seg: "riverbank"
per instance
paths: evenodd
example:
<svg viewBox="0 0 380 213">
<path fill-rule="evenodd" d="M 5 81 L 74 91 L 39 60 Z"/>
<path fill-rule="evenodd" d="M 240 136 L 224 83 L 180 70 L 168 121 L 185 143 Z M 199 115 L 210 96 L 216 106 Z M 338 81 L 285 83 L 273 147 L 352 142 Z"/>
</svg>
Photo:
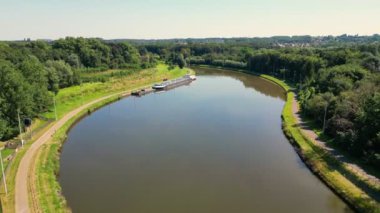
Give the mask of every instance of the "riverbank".
<svg viewBox="0 0 380 213">
<path fill-rule="evenodd" d="M 380 208 L 379 203 L 368 194 L 365 187 L 368 187 L 371 191 L 372 186 L 367 185 L 358 177 L 354 174 L 350 174 L 342 163 L 321 147 L 316 144 L 304 134 L 300 127 L 301 126 L 300 122 L 296 119 L 296 113 L 293 109 L 294 104 L 298 104 L 294 92 L 288 90 L 287 99 L 282 115 L 283 123 L 283 129 L 285 134 L 296 150 L 299 155 L 305 163 L 311 170 L 315 174 L 329 187 L 351 206 L 354 209 L 359 212 L 379 212 Z"/>
<path fill-rule="evenodd" d="M 379 186 L 368 181 L 350 169 L 337 159 L 331 154 L 314 142 L 304 134 L 301 128 L 301 121 L 296 118 L 296 113 L 293 109 L 294 104 L 298 104 L 294 90 L 290 85 L 283 81 L 271 76 L 258 73 L 254 73 L 238 69 L 232 69 L 232 70 L 255 75 L 270 81 L 282 87 L 286 92 L 287 99 L 282 113 L 283 129 L 286 136 L 304 162 L 314 174 L 356 211 L 361 212 L 380 212 L 380 205 L 373 196 L 379 196 Z M 216 68 L 211 66 L 199 66 L 202 67 L 207 67 Z M 218 67 L 218 69 L 225 69 L 227 68 Z"/>
<path fill-rule="evenodd" d="M 349 172 L 341 162 L 325 150 L 316 144 L 302 132 L 300 121 L 296 117 L 297 111 L 294 110 L 294 105 L 298 103 L 295 94 L 285 82 L 270 76 L 260 75 L 260 76 L 273 82 L 283 87 L 287 94 L 287 100 L 282 113 L 283 125 L 283 129 L 285 134 L 296 150 L 299 155 L 305 163 L 311 170 L 315 174 L 330 188 L 351 206 L 354 210 L 361 212 L 380 212 L 380 207 L 379 203 L 354 183 L 364 185 L 361 187 L 367 187 L 376 192 L 378 186 L 365 185 L 368 183 L 360 183 L 365 181 L 353 174 L 348 174 Z"/>
<path fill-rule="evenodd" d="M 58 168 L 53 165 L 59 165 L 59 161 L 54 158 L 59 150 L 59 145 L 58 141 L 63 138 L 65 131 L 59 129 L 72 125 L 74 121 L 84 115 L 89 109 L 93 110 L 95 107 L 99 107 L 112 101 L 116 100 L 122 96 L 128 95 L 131 90 L 148 86 L 165 78 L 176 78 L 182 76 L 191 70 L 187 69 L 181 69 L 177 68 L 169 70 L 167 65 L 160 64 L 155 68 L 139 71 L 126 78 L 115 79 L 104 83 L 92 83 L 84 84 L 80 87 L 78 86 L 63 89 L 56 98 L 57 104 L 57 112 L 59 120 L 35 134 L 42 137 L 55 125 L 54 137 L 49 139 L 47 144 L 41 143 L 42 150 L 37 148 L 35 156 L 33 152 L 29 157 L 31 161 L 27 163 L 28 167 L 24 170 L 25 181 L 28 185 L 22 188 L 26 195 L 25 200 L 29 199 L 30 207 L 39 206 L 38 209 L 48 211 L 51 209 L 54 213 L 57 209 L 47 208 L 40 205 L 40 199 L 47 197 L 48 204 L 59 208 L 63 202 L 64 205 L 64 199 L 60 194 L 59 185 L 55 177 L 59 171 L 51 168 Z M 15 197 L 20 198 L 21 194 L 15 193 L 21 184 L 14 180 L 18 177 L 19 167 L 21 163 L 30 149 L 41 137 L 35 137 L 34 141 L 28 141 L 25 147 L 18 152 L 11 166 L 10 171 L 7 175 L 8 196 L 2 195 L 3 208 L 4 212 L 15 212 Z M 71 117 L 66 119 L 70 124 L 66 124 L 61 120 L 70 113 Z M 46 163 L 42 167 L 35 169 L 38 161 Z M 46 117 L 54 116 L 54 112 L 46 113 Z M 81 106 L 84 108 L 73 113 L 73 110 Z M 29 181 L 32 178 L 38 182 Z M 52 193 L 45 193 L 47 189 Z M 51 141 L 58 142 L 50 144 Z M 58 122 L 61 126 L 57 127 Z M 27 195 L 32 192 L 31 196 Z M 37 199 L 35 195 L 39 195 Z M 39 171 L 43 172 L 40 175 Z"/>
<path fill-rule="evenodd" d="M 32 196 L 36 201 L 31 202 L 33 209 L 39 208 L 44 212 L 69 212 L 70 210 L 66 203 L 66 201 L 62 194 L 56 192 L 61 192 L 61 187 L 57 180 L 57 176 L 59 175 L 59 170 L 60 152 L 66 138 L 66 134 L 75 123 L 79 121 L 83 117 L 97 109 L 103 107 L 103 106 L 118 100 L 123 97 L 129 96 L 130 92 L 133 90 L 149 87 L 154 83 L 160 81 L 165 78 L 170 79 L 177 78 L 187 73 L 192 71 L 188 69 L 169 71 L 165 65 L 166 70 L 161 67 L 160 69 L 162 73 L 148 80 L 144 81 L 144 85 L 140 84 L 131 84 L 127 86 L 128 91 L 118 96 L 111 97 L 101 101 L 82 110 L 75 116 L 70 119 L 56 132 L 52 140 L 48 141 L 39 151 L 32 167 L 36 169 L 35 175 L 30 175 L 30 179 L 29 183 L 37 183 L 33 186 L 30 186 L 29 190 Z"/>
</svg>

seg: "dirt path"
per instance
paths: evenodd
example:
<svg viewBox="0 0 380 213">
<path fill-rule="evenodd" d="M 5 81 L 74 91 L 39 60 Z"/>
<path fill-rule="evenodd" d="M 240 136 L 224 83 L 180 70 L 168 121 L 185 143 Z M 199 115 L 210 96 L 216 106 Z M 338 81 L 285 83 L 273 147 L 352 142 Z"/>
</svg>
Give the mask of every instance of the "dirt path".
<svg viewBox="0 0 380 213">
<path fill-rule="evenodd" d="M 121 95 L 126 95 L 126 92 L 122 92 L 120 93 L 114 94 L 103 97 L 90 102 L 75 109 L 68 113 L 63 117 L 59 120 L 51 127 L 39 138 L 31 145 L 22 158 L 16 174 L 15 193 L 15 209 L 17 213 L 28 213 L 32 211 L 30 211 L 28 195 L 28 181 L 29 177 L 28 177 L 33 158 L 37 152 L 40 147 L 49 140 L 51 139 L 52 135 L 68 121 L 83 110 L 92 105 L 99 102 L 114 96 Z"/>
<path fill-rule="evenodd" d="M 298 104 L 296 96 L 295 95 L 292 101 L 292 111 L 297 123 L 300 127 L 303 134 L 309 138 L 317 145 L 321 147 L 329 152 L 336 158 L 342 162 L 352 171 L 356 173 L 358 175 L 370 182 L 374 185 L 380 186 L 380 180 L 376 177 L 370 174 L 369 174 L 359 166 L 343 155 L 339 151 L 327 146 L 325 142 L 320 140 L 317 134 L 305 124 L 302 120 L 300 116 L 300 111 L 299 104 Z"/>
</svg>

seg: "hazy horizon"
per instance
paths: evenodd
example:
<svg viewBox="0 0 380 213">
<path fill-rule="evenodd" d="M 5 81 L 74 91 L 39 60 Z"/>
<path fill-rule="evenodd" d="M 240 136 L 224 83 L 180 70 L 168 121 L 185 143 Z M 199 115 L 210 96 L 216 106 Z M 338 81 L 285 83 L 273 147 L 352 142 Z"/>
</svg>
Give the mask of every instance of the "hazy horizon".
<svg viewBox="0 0 380 213">
<path fill-rule="evenodd" d="M 37 39 L 55 39 L 67 37 L 97 37 L 105 39 L 162 39 L 185 38 L 222 38 L 288 36 L 301 35 L 321 36 L 346 34 L 353 35 L 371 35 L 379 33 L 380 25 L 380 0 L 363 0 L 359 3 L 355 0 L 319 0 L 268 0 L 264 2 L 257 0 L 185 0 L 180 2 L 173 0 L 148 0 L 143 2 L 135 0 L 112 0 L 108 1 L 100 0 L 69 0 L 65 1 L 55 0 L 37 0 L 33 1 L 19 0 L 10 1 L 0 0 L 1 5 L 0 12 L 0 30 L 0 40 L 22 40 L 26 38 Z"/>
<path fill-rule="evenodd" d="M 342 33 L 344 34 L 328 35 L 297 35 L 280 35 L 258 36 L 251 36 L 243 37 L 239 36 L 231 37 L 179 37 L 157 38 L 127 38 L 129 37 L 124 38 L 120 37 L 121 38 L 106 38 L 90 36 L 86 37 L 87 36 L 69 36 L 71 35 L 61 37 L 53 38 L 28 38 L 28 37 L 17 39 L 0 39 L 0 41 L 20 41 L 28 39 L 31 39 L 32 41 L 37 40 L 53 40 L 64 39 L 68 37 L 79 38 L 79 37 L 86 38 L 96 38 L 106 40 L 174 40 L 179 39 L 177 40 L 196 39 L 228 39 L 249 38 L 268 38 L 286 36 L 290 37 L 303 36 L 320 37 L 335 36 L 333 37 L 345 35 L 350 36 L 370 36 L 379 35 L 379 33 L 369 34 L 352 34 Z"/>
</svg>

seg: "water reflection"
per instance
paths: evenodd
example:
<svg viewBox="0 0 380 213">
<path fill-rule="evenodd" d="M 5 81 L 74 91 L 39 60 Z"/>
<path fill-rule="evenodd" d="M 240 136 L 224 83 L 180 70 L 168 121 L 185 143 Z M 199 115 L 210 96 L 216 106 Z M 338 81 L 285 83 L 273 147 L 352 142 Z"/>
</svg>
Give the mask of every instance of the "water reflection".
<svg viewBox="0 0 380 213">
<path fill-rule="evenodd" d="M 246 88 L 251 88 L 258 92 L 270 97 L 279 98 L 285 101 L 286 99 L 286 94 L 283 89 L 279 86 L 275 85 L 271 82 L 249 74 L 239 72 L 235 72 L 231 73 L 231 71 L 224 70 L 220 69 L 200 67 L 195 67 L 197 74 L 198 75 L 203 76 L 201 75 L 214 76 L 225 76 L 233 78 L 242 82 Z"/>
<path fill-rule="evenodd" d="M 307 168 L 298 166 L 302 163 L 282 133 L 280 117 L 284 102 L 280 97 L 283 91 L 275 85 L 253 76 L 232 72 L 198 69 L 198 80 L 187 86 L 180 87 L 163 93 L 152 94 L 138 98 L 127 98 L 99 110 L 82 120 L 70 131 L 61 156 L 60 182 L 68 203 L 74 212 L 141 212 L 186 213 L 277 212 L 344 212 L 347 206 L 316 178 Z"/>
</svg>

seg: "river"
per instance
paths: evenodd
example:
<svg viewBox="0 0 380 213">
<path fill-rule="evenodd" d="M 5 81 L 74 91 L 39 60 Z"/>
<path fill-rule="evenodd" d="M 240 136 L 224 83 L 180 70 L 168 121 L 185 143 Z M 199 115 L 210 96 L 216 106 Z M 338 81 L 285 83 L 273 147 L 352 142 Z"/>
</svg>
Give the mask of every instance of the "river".
<svg viewBox="0 0 380 213">
<path fill-rule="evenodd" d="M 298 156 L 283 134 L 281 127 L 281 113 L 285 99 L 284 91 L 278 86 L 258 77 L 236 72 L 202 68 L 196 68 L 198 79 L 187 86 L 182 86 L 169 91 L 150 94 L 140 98 L 132 97 L 126 98 L 106 106 L 84 118 L 71 129 L 61 155 L 59 180 L 68 203 L 73 212 L 79 212 L 184 213 L 195 213 L 302 212 L 350 212 L 348 206 L 310 172 Z"/>
</svg>

